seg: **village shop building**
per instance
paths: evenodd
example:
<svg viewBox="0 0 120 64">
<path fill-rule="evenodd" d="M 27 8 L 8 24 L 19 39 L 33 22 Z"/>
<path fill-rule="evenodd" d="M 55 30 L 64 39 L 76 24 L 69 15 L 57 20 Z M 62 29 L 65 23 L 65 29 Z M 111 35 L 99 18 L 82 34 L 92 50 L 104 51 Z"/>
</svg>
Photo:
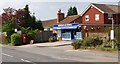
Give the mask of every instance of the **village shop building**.
<svg viewBox="0 0 120 64">
<path fill-rule="evenodd" d="M 56 30 L 57 30 L 58 36 L 58 38 L 61 38 L 63 40 L 69 40 L 82 39 L 81 27 L 78 23 L 75 23 L 71 24 L 58 24 L 54 25 L 53 29 Z"/>
</svg>

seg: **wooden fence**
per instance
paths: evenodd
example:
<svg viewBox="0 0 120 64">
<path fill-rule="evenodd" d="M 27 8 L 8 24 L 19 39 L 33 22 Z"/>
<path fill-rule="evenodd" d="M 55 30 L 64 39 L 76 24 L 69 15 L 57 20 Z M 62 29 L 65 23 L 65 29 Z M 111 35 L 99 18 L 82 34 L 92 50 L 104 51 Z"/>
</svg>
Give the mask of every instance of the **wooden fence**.
<svg viewBox="0 0 120 64">
<path fill-rule="evenodd" d="M 52 35 L 52 31 L 41 31 L 43 32 L 38 32 L 34 38 L 34 42 L 37 43 L 50 41 L 49 40 L 50 35 Z"/>
</svg>

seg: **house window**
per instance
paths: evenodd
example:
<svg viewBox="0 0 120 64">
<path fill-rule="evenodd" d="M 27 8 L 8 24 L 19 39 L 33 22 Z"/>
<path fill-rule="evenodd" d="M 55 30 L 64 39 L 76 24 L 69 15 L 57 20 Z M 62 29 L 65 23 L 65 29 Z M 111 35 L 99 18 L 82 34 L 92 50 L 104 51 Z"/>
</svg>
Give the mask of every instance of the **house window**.
<svg viewBox="0 0 120 64">
<path fill-rule="evenodd" d="M 99 19 L 99 14 L 95 14 L 95 20 L 98 21 Z"/>
<path fill-rule="evenodd" d="M 85 21 L 89 21 L 89 15 L 86 15 L 85 17 Z"/>
</svg>

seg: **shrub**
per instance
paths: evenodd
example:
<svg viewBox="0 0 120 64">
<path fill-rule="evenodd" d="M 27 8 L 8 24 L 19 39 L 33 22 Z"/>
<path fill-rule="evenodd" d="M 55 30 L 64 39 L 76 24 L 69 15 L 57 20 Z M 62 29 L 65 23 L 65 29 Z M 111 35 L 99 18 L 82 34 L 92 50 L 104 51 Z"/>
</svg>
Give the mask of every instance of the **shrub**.
<svg viewBox="0 0 120 64">
<path fill-rule="evenodd" d="M 114 47 L 118 49 L 118 44 L 119 44 L 117 39 L 115 39 L 114 42 Z"/>
<path fill-rule="evenodd" d="M 11 43 L 13 46 L 17 46 L 22 44 L 22 39 L 21 34 L 12 34 L 11 37 Z"/>
<path fill-rule="evenodd" d="M 101 45 L 102 43 L 102 39 L 98 36 L 88 36 L 90 37 L 86 37 L 85 40 L 84 40 L 82 45 L 85 46 L 94 46 L 94 47 L 98 45 Z"/>
<path fill-rule="evenodd" d="M 103 45 L 99 45 L 101 46 L 97 46 L 96 49 L 104 51 L 117 51 L 117 49 L 113 49 L 110 47 L 106 47 Z"/>
<path fill-rule="evenodd" d="M 93 38 L 94 40 L 92 45 L 95 46 L 103 44 L 102 43 L 102 38 L 98 36 L 93 36 Z"/>
<path fill-rule="evenodd" d="M 26 39 L 28 44 L 30 41 L 31 40 L 35 39 L 34 38 L 34 37 L 38 31 L 38 29 L 34 30 L 30 29 L 30 27 L 26 28 L 22 27 L 20 28 L 23 34 L 26 34 Z"/>
<path fill-rule="evenodd" d="M 74 43 L 70 44 L 74 47 L 72 48 L 75 49 L 75 50 L 80 48 L 81 44 L 82 44 L 82 40 L 76 40 L 72 42 Z"/>
<path fill-rule="evenodd" d="M 53 42 L 57 41 L 57 37 L 55 36 L 51 36 L 50 35 L 49 42 Z"/>
<path fill-rule="evenodd" d="M 109 42 L 103 43 L 104 45 L 104 47 L 112 47 L 112 41 L 107 41 Z M 114 39 L 114 48 L 117 49 L 118 49 L 118 44 L 119 44 L 117 39 Z"/>
<path fill-rule="evenodd" d="M 85 46 L 91 46 L 91 42 L 92 44 L 94 40 L 93 37 L 89 37 L 91 36 L 87 37 L 84 39 L 84 40 L 82 45 Z"/>
<path fill-rule="evenodd" d="M 53 38 L 49 38 L 49 42 L 53 42 Z"/>
</svg>

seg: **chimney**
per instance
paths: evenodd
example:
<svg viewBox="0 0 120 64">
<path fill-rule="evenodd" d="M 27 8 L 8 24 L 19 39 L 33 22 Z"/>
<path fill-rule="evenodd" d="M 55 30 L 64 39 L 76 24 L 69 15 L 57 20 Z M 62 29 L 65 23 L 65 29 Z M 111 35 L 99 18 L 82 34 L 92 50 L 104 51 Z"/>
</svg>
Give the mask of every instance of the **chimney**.
<svg viewBox="0 0 120 64">
<path fill-rule="evenodd" d="M 61 9 L 59 9 L 57 15 L 57 23 L 58 23 L 64 19 L 64 13 L 61 12 Z"/>
</svg>

